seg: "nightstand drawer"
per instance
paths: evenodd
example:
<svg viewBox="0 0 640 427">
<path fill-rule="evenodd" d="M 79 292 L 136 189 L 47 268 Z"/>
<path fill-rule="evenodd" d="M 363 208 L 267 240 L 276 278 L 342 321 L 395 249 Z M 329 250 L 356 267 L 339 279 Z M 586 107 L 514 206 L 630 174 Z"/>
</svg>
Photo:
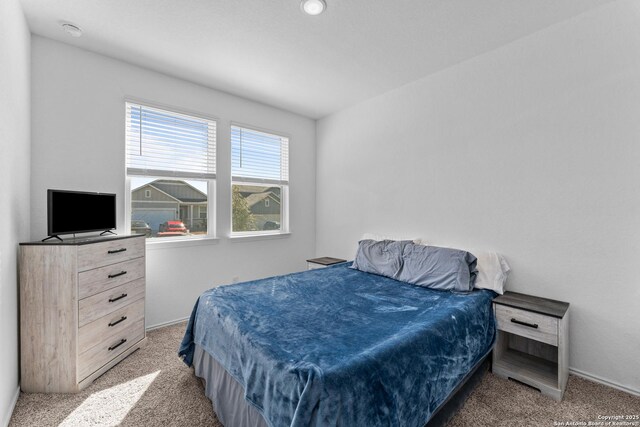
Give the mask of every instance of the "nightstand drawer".
<svg viewBox="0 0 640 427">
<path fill-rule="evenodd" d="M 553 317 L 503 305 L 495 304 L 495 310 L 498 329 L 507 332 L 552 345 L 557 347 L 558 343 L 558 319 Z"/>
</svg>

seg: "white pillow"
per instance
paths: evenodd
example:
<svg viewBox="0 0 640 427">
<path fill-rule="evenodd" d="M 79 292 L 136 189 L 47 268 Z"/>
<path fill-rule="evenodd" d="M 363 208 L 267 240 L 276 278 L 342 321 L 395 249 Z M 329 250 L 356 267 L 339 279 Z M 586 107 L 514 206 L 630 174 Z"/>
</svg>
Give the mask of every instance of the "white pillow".
<svg viewBox="0 0 640 427">
<path fill-rule="evenodd" d="M 373 233 L 365 233 L 360 240 L 373 240 L 377 241 L 390 240 L 398 241 L 407 240 L 411 240 L 415 244 L 427 244 L 420 238 L 413 238 L 404 236 L 396 235 L 388 235 Z"/>
<path fill-rule="evenodd" d="M 501 295 L 504 294 L 506 281 L 511 270 L 505 258 L 494 251 L 481 251 L 467 250 L 471 253 L 476 256 L 478 273 L 475 282 L 474 288 L 493 290 Z"/>
</svg>

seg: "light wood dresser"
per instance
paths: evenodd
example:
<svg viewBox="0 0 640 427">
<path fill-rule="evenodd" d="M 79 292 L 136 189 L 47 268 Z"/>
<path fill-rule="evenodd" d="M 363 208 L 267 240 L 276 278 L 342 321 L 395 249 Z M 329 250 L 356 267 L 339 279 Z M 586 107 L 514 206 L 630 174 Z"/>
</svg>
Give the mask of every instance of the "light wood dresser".
<svg viewBox="0 0 640 427">
<path fill-rule="evenodd" d="M 569 348 L 569 303 L 512 292 L 505 292 L 505 294 L 494 299 L 493 304 L 498 330 L 497 342 L 493 352 L 493 373 L 499 376 L 516 380 L 538 389 L 543 394 L 557 400 L 561 400 L 568 380 Z"/>
<path fill-rule="evenodd" d="M 145 235 L 122 236 L 78 239 L 69 239 L 62 242 L 37 242 L 20 244 L 20 317 L 21 389 L 26 392 L 77 392 L 88 386 L 95 379 L 140 347 L 146 339 L 145 328 Z"/>
</svg>

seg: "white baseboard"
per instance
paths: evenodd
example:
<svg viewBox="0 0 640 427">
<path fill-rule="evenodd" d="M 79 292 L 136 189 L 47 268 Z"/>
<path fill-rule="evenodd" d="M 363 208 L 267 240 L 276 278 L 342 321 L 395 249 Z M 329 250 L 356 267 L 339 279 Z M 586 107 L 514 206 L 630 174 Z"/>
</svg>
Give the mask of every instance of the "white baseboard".
<svg viewBox="0 0 640 427">
<path fill-rule="evenodd" d="M 582 371 L 578 370 L 574 368 L 570 368 L 569 371 L 570 373 L 588 380 L 605 385 L 609 387 L 623 391 L 636 396 L 640 396 L 640 391 L 631 388 L 620 384 L 615 383 L 595 375 Z"/>
<path fill-rule="evenodd" d="M 6 414 L 4 414 L 2 425 L 3 427 L 7 427 L 8 426 L 20 393 L 20 386 L 18 386 L 11 402 L 9 406 L 8 410 Z"/>
<path fill-rule="evenodd" d="M 146 331 L 150 331 L 156 329 L 168 326 L 170 326 L 186 321 L 190 318 L 188 317 L 190 316 L 178 319 L 157 324 L 149 326 L 146 327 Z"/>
</svg>

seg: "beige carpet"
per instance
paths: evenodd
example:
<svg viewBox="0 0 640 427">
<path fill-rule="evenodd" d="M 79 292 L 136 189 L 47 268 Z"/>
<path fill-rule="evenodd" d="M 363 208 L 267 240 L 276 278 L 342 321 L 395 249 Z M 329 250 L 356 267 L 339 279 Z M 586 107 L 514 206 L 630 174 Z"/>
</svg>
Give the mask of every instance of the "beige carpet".
<svg viewBox="0 0 640 427">
<path fill-rule="evenodd" d="M 203 388 L 190 369 L 179 360 L 176 353 L 186 325 L 182 324 L 149 332 L 147 346 L 136 352 L 97 380 L 86 391 L 73 395 L 21 393 L 9 426 L 106 426 L 110 425 L 141 426 L 221 426 L 212 410 L 211 403 L 204 395 Z M 640 398 L 571 375 L 563 402 L 554 402 L 528 387 L 487 374 L 460 411 L 449 423 L 450 427 L 475 426 L 555 426 L 554 422 L 581 422 L 598 421 L 598 415 L 640 415 Z"/>
</svg>

